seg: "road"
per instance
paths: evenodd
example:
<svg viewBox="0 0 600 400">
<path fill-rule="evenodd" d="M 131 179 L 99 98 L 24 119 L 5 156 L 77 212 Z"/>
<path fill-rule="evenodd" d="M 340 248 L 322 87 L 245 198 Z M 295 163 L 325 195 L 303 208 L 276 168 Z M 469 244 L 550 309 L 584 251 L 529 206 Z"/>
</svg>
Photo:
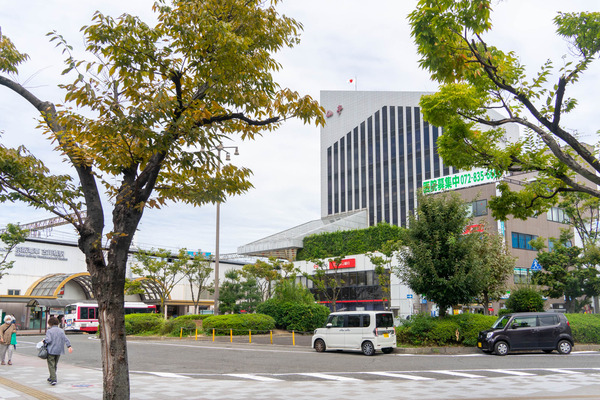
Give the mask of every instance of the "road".
<svg viewBox="0 0 600 400">
<path fill-rule="evenodd" d="M 600 352 L 575 352 L 567 356 L 540 353 L 514 354 L 503 357 L 485 355 L 476 351 L 455 355 L 411 355 L 398 352 L 387 355 L 380 353 L 368 358 L 359 353 L 326 352 L 317 353 L 309 347 L 309 337 L 298 337 L 293 347 L 289 337 L 283 339 L 288 345 L 257 344 L 261 339 L 253 336 L 253 343 L 229 343 L 226 338 L 220 338 L 218 342 L 183 340 L 128 339 L 129 363 L 131 374 L 131 398 L 137 400 L 174 398 L 224 400 L 250 399 L 291 400 L 378 398 L 391 398 L 395 400 L 438 400 L 442 399 L 465 400 L 519 400 L 600 399 Z M 59 373 L 61 385 L 53 388 L 59 398 L 102 398 L 100 342 L 91 335 L 68 335 L 75 351 L 61 358 Z M 0 370 L 5 379 L 25 380 L 38 389 L 47 390 L 46 382 L 36 380 L 46 372 L 36 356 L 35 343 L 42 338 L 21 336 L 17 348 L 20 358 L 15 366 Z"/>
<path fill-rule="evenodd" d="M 592 374 L 600 373 L 600 352 L 575 352 L 570 355 L 535 353 L 511 354 L 503 357 L 488 355 L 478 352 L 454 355 L 414 355 L 393 353 L 389 355 L 379 353 L 369 358 L 360 353 L 342 352 L 317 353 L 309 347 L 307 337 L 299 338 L 297 346 L 273 346 L 256 344 L 230 343 L 221 338 L 219 342 L 170 339 L 166 340 L 138 339 L 128 340 L 129 365 L 131 372 L 166 373 L 197 378 L 226 379 L 239 378 L 236 374 L 243 374 L 249 379 L 264 379 L 302 380 L 318 378 L 315 373 L 355 378 L 363 380 L 394 379 L 401 375 L 406 375 L 403 379 L 420 380 L 419 377 L 429 379 L 458 379 L 472 377 L 489 377 Z M 61 361 L 79 366 L 101 368 L 100 343 L 93 335 L 68 335 L 75 351 L 64 356 Z M 36 355 L 35 344 L 42 336 L 21 337 L 17 350 L 25 354 Z"/>
</svg>

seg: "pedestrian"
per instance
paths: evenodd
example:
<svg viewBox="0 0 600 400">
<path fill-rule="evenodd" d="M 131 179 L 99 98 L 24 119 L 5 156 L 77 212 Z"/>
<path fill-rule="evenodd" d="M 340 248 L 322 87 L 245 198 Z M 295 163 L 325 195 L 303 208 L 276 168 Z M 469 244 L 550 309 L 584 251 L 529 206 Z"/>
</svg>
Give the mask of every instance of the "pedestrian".
<svg viewBox="0 0 600 400">
<path fill-rule="evenodd" d="M 57 381 L 56 371 L 58 362 L 61 355 L 65 353 L 64 350 L 65 344 L 67 347 L 70 354 L 72 350 L 71 344 L 64 331 L 58 327 L 59 323 L 58 319 L 55 317 L 49 317 L 48 323 L 51 328 L 47 330 L 44 342 L 47 346 L 48 355 L 47 360 L 48 369 L 50 374 L 48 381 L 51 385 L 56 385 Z"/>
<path fill-rule="evenodd" d="M 11 339 L 10 344 L 8 348 L 8 359 L 7 363 L 8 365 L 12 365 L 12 356 L 15 350 L 16 350 L 17 340 L 17 334 L 16 332 L 18 328 L 17 329 L 16 323 L 16 319 L 13 315 L 12 317 L 11 315 L 12 321 L 11 323 L 15 328 L 11 335 Z"/>
<path fill-rule="evenodd" d="M 8 348 L 9 349 L 13 332 L 16 330 L 16 325 L 11 322 L 13 318 L 9 315 L 5 315 L 4 322 L 0 327 L 0 355 L 1 365 L 6 365 L 5 359 Z M 10 358 L 12 354 L 9 354 L 9 365 L 12 365 Z"/>
</svg>

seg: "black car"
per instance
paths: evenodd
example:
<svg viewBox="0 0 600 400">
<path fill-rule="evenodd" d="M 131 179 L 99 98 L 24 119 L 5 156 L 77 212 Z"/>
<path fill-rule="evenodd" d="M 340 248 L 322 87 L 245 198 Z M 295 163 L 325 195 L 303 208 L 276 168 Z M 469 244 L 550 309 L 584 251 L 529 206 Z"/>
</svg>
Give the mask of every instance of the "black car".
<svg viewBox="0 0 600 400">
<path fill-rule="evenodd" d="M 542 350 L 547 353 L 557 350 L 561 354 L 570 354 L 574 343 L 569 323 L 565 315 L 559 313 L 543 312 L 535 312 L 531 313 L 519 313 L 507 314 L 499 318 L 490 329 L 480 332 L 478 338 L 478 348 L 487 353 L 493 352 L 498 355 L 506 355 L 509 351 L 530 350 Z"/>
</svg>

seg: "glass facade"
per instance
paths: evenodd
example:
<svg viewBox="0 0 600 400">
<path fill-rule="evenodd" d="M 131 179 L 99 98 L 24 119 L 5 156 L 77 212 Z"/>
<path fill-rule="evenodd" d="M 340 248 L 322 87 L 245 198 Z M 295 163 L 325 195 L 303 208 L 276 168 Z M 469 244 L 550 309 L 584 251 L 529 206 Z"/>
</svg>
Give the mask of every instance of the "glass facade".
<svg viewBox="0 0 600 400">
<path fill-rule="evenodd" d="M 369 225 L 374 225 L 383 221 L 400 226 L 406 226 L 408 218 L 416 206 L 416 194 L 418 189 L 422 187 L 423 180 L 444 176 L 457 172 L 444 165 L 437 152 L 437 140 L 442 130 L 423 121 L 419 107 L 383 106 L 357 126 L 351 129 L 328 148 L 326 153 L 327 205 L 328 215 L 367 208 Z"/>
</svg>

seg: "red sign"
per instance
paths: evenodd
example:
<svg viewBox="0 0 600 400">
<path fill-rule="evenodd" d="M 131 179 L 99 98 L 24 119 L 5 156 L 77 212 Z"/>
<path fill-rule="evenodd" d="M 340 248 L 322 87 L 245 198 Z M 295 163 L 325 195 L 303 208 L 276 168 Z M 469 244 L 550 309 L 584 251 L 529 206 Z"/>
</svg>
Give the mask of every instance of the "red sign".
<svg viewBox="0 0 600 400">
<path fill-rule="evenodd" d="M 479 224 L 475 224 L 471 225 L 467 225 L 463 233 L 464 234 L 469 234 L 475 232 L 484 232 L 484 228 L 483 225 Z"/>
<path fill-rule="evenodd" d="M 336 265 L 333 260 L 329 262 L 329 269 L 351 268 L 355 268 L 355 259 L 345 259 L 341 261 L 339 265 Z"/>
</svg>

